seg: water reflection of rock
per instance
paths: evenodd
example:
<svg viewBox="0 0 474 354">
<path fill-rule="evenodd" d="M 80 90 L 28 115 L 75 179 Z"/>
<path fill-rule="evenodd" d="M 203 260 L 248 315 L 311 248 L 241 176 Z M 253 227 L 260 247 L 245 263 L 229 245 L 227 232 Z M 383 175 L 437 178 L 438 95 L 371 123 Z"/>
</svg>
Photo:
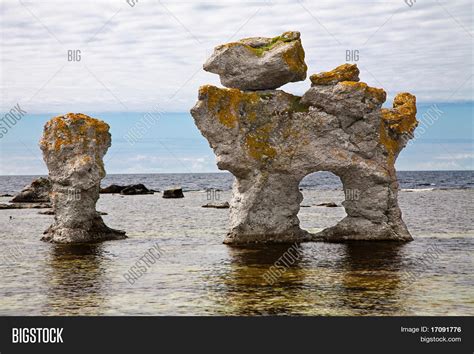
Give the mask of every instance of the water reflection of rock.
<svg viewBox="0 0 474 354">
<path fill-rule="evenodd" d="M 304 305 L 304 300 L 298 296 L 301 288 L 304 284 L 304 271 L 300 266 L 303 256 L 300 252 L 298 257 L 293 257 L 290 265 L 277 279 L 272 285 L 265 281 L 264 275 L 288 250 L 293 245 L 287 244 L 285 245 L 274 245 L 246 247 L 237 247 L 228 248 L 230 263 L 219 275 L 213 272 L 206 277 L 205 281 L 207 294 L 212 306 L 218 309 L 217 312 L 221 314 L 244 315 L 282 315 L 294 313 L 299 304 Z"/>
<path fill-rule="evenodd" d="M 266 283 L 263 276 L 288 249 L 289 245 L 262 246 L 249 248 L 228 248 L 230 264 L 216 266 L 220 271 L 211 270 L 204 282 L 210 306 L 219 314 L 248 315 L 386 315 L 401 313 L 404 305 L 401 288 L 403 265 L 403 245 L 391 242 L 385 243 L 362 243 L 344 244 L 304 244 L 300 256 L 278 279 L 273 285 Z"/>
<path fill-rule="evenodd" d="M 346 244 L 344 248 L 344 256 L 340 263 L 342 273 L 341 282 L 341 292 L 338 296 L 337 305 L 343 308 L 343 312 L 353 315 L 388 315 L 399 314 L 403 312 L 403 299 L 401 295 L 401 284 L 403 273 L 403 249 L 405 245 L 399 243 L 387 242 L 375 243 L 364 242 Z"/>
<path fill-rule="evenodd" d="M 102 313 L 106 288 L 104 282 L 105 267 L 103 266 L 104 254 L 101 244 L 79 244 L 77 245 L 53 245 L 48 262 L 46 263 L 49 282 L 46 307 L 44 313 L 50 315 L 96 315 Z"/>
</svg>

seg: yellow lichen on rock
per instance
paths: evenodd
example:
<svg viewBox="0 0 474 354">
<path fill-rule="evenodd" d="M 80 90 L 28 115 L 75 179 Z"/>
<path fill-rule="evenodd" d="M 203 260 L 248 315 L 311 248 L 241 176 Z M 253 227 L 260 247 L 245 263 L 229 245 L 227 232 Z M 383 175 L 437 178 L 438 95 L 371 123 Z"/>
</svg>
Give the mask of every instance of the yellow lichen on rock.
<svg viewBox="0 0 474 354">
<path fill-rule="evenodd" d="M 399 139 L 403 134 L 407 134 L 411 135 L 418 124 L 416 117 L 416 97 L 408 93 L 399 93 L 394 99 L 392 110 L 383 108 L 381 111 L 381 118 L 379 142 L 385 147 L 389 155 L 388 160 L 389 165 L 393 167 L 395 157 L 403 146 L 403 141 Z"/>
<path fill-rule="evenodd" d="M 40 145 L 46 148 L 53 147 L 56 151 L 66 146 L 82 143 L 83 147 L 86 148 L 89 140 L 94 139 L 97 141 L 105 141 L 109 135 L 109 126 L 104 122 L 80 113 L 68 113 L 68 114 L 55 117 L 46 123 L 45 128 L 46 133 L 40 143 Z"/>
<path fill-rule="evenodd" d="M 391 129 L 399 134 L 408 133 L 412 133 L 418 124 L 416 117 L 417 110 L 416 107 L 416 97 L 408 93 L 399 93 L 394 99 L 393 105 L 393 109 L 382 109 L 382 117 L 390 129 Z"/>
<path fill-rule="evenodd" d="M 247 134 L 245 138 L 245 142 L 249 155 L 253 158 L 257 160 L 261 161 L 266 158 L 274 158 L 276 155 L 276 150 L 270 143 L 270 134 L 273 129 L 273 123 L 268 123 L 264 125 Z"/>
<path fill-rule="evenodd" d="M 385 102 L 386 98 L 386 93 L 383 89 L 379 88 L 369 87 L 366 83 L 362 82 L 348 81 L 343 81 L 338 84 L 345 86 L 343 87 L 350 88 L 350 89 L 363 91 L 366 96 L 373 98 L 378 102 L 382 103 Z"/>
<path fill-rule="evenodd" d="M 256 108 L 260 101 L 260 95 L 256 92 L 246 92 L 236 89 L 220 88 L 210 85 L 205 85 L 200 88 L 199 93 L 199 97 L 207 102 L 208 109 L 219 122 L 228 128 L 235 128 L 239 120 L 245 118 L 248 123 L 255 123 L 257 120 Z M 269 144 L 270 133 L 273 128 L 272 122 L 252 130 L 245 137 L 245 146 L 250 156 L 255 159 L 260 161 L 266 158 L 272 158 L 276 156 L 276 149 Z M 245 112 L 245 117 L 240 115 L 241 110 Z"/>
<path fill-rule="evenodd" d="M 251 41 L 252 38 L 243 39 L 238 42 L 232 42 L 216 47 L 217 50 L 233 48 L 239 46 L 247 50 L 257 57 L 261 57 L 275 48 L 287 43 L 291 42 L 292 47 L 282 53 L 282 58 L 292 72 L 299 73 L 306 73 L 307 69 L 306 63 L 304 62 L 305 54 L 304 50 L 299 39 L 300 36 L 298 32 L 286 32 L 279 36 L 268 39 L 267 43 L 262 45 L 256 46 L 246 43 L 246 41 Z"/>
<path fill-rule="evenodd" d="M 265 38 L 262 42 L 257 45 L 254 43 L 255 38 L 246 38 L 242 39 L 238 42 L 230 43 L 231 45 L 240 44 L 244 46 L 255 54 L 256 56 L 261 57 L 267 52 L 280 45 L 291 42 L 298 42 L 301 46 L 300 37 L 300 33 L 295 31 L 286 31 L 282 35 L 271 38 Z"/>
<path fill-rule="evenodd" d="M 311 75 L 310 79 L 313 85 L 326 85 L 335 84 L 342 81 L 359 81 L 359 70 L 356 64 L 343 64 L 330 71 Z"/>
<path fill-rule="evenodd" d="M 255 92 L 244 92 L 237 89 L 227 88 L 220 88 L 210 85 L 201 86 L 199 93 L 200 97 L 207 97 L 207 104 L 210 111 L 213 112 L 218 119 L 220 123 L 229 128 L 234 128 L 240 116 L 239 109 L 241 105 L 245 107 L 250 119 L 255 120 L 255 114 L 250 114 L 255 111 L 251 108 L 258 103 L 260 99 L 259 95 Z"/>
<path fill-rule="evenodd" d="M 388 155 L 388 163 L 389 167 L 393 168 L 394 166 L 395 158 L 396 154 L 398 154 L 400 146 L 397 140 L 390 137 L 386 127 L 382 119 L 380 126 L 379 133 L 379 142 L 384 146 L 387 151 Z"/>
<path fill-rule="evenodd" d="M 307 66 L 304 60 L 305 58 L 305 53 L 300 41 L 296 41 L 292 49 L 292 50 L 285 51 L 282 55 L 283 60 L 284 60 L 290 70 L 291 71 L 297 73 L 306 73 L 307 69 Z"/>
</svg>

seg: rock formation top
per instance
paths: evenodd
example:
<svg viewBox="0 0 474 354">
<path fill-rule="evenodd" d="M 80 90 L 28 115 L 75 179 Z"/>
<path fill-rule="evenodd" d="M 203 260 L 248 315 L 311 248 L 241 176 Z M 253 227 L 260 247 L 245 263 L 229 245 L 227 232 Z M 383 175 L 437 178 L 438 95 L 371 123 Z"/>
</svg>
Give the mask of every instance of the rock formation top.
<svg viewBox="0 0 474 354">
<path fill-rule="evenodd" d="M 234 88 L 221 88 L 209 85 L 202 86 L 199 91 L 199 100 L 191 112 L 197 126 L 215 152 L 219 169 L 231 171 L 236 178 L 230 208 L 230 229 L 226 243 L 278 242 L 298 242 L 312 240 L 340 241 L 347 240 L 410 240 L 411 236 L 402 220 L 397 201 L 398 185 L 394 166 L 397 156 L 412 136 L 417 125 L 415 96 L 408 93 L 397 93 L 391 109 L 381 108 L 386 99 L 386 91 L 359 81 L 359 69 L 354 64 L 344 64 L 331 71 L 311 75 L 312 86 L 300 97 L 280 90 L 245 91 Z M 303 177 L 316 171 L 329 171 L 340 177 L 346 193 L 346 199 L 343 203 L 347 216 L 336 225 L 313 235 L 299 228 L 298 212 L 302 197 L 298 187 Z M 258 71 L 265 74 L 267 82 L 278 79 L 278 75 L 262 66 Z M 249 86 L 261 84 L 260 77 L 248 75 Z M 231 76 L 232 66 L 222 67 L 221 78 Z M 215 61 L 215 53 L 210 61 Z"/>
<path fill-rule="evenodd" d="M 236 88 L 242 90 L 260 90 L 275 89 L 287 83 L 301 81 L 306 78 L 307 67 L 304 60 L 305 54 L 301 42 L 299 32 L 286 32 L 279 36 L 271 38 L 260 37 L 248 38 L 215 47 L 214 52 L 204 65 L 204 70 L 218 74 L 223 85 L 230 88 Z"/>
<path fill-rule="evenodd" d="M 105 171 L 102 159 L 111 144 L 111 138 L 108 124 L 100 120 L 92 118 L 83 114 L 68 113 L 68 114 L 55 117 L 46 123 L 41 141 L 40 146 L 43 151 L 45 161 L 50 171 L 50 177 L 53 182 L 79 187 L 78 183 L 85 188 L 95 184 L 98 181 L 105 177 Z M 83 177 L 88 174 L 92 174 L 89 179 Z"/>
<path fill-rule="evenodd" d="M 327 85 L 336 84 L 343 81 L 351 81 L 355 82 L 359 81 L 359 70 L 356 64 L 343 64 L 328 72 L 324 72 L 316 74 L 311 75 L 310 78 L 312 85 Z"/>
</svg>

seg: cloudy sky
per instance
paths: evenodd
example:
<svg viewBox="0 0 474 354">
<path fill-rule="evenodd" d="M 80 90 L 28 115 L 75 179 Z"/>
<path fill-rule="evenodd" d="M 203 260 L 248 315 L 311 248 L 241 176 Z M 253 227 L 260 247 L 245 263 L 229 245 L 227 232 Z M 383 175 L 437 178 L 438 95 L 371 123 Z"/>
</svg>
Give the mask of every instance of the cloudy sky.
<svg viewBox="0 0 474 354">
<path fill-rule="evenodd" d="M 299 30 L 301 34 L 310 74 L 331 69 L 346 62 L 346 51 L 358 51 L 361 80 L 387 91 L 389 103 L 398 91 L 408 91 L 416 95 L 422 111 L 428 111 L 433 104 L 443 105 L 443 113 L 435 123 L 426 127 L 426 132 L 401 155 L 397 165 L 399 169 L 473 169 L 472 75 L 473 1 L 402 1 L 169 1 L 147 0 L 34 1 L 2 0 L 0 9 L 2 36 L 0 50 L 1 70 L 0 75 L 1 111 L 5 112 L 18 104 L 29 113 L 0 140 L 1 174 L 34 174 L 46 172 L 37 144 L 43 122 L 53 115 L 68 112 L 82 112 L 102 118 L 111 124 L 114 144 L 109 153 L 121 157 L 109 160 L 108 172 L 194 172 L 215 171 L 214 156 L 195 128 L 188 114 L 165 115 L 140 141 L 132 145 L 123 140 L 123 135 L 147 112 L 188 112 L 196 100 L 198 87 L 204 83 L 219 84 L 217 76 L 203 71 L 202 64 L 216 45 L 250 36 L 274 36 L 288 30 Z M 285 85 L 283 89 L 296 94 L 302 93 L 310 85 L 307 81 Z M 68 51 L 80 51 L 80 61 L 68 61 Z"/>
</svg>

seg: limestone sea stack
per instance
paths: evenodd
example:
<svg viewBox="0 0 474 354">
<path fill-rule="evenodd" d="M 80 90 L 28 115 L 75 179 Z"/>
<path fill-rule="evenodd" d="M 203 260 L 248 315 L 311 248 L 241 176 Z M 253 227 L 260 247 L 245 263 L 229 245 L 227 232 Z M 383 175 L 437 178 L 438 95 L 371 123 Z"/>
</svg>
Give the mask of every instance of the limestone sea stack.
<svg viewBox="0 0 474 354">
<path fill-rule="evenodd" d="M 241 39 L 237 42 L 229 43 L 216 47 L 213 54 L 204 65 L 204 70 L 218 74 L 223 85 L 230 88 L 236 88 L 242 90 L 256 90 L 275 89 L 287 83 L 305 80 L 307 68 L 304 60 L 305 54 L 301 42 L 299 32 L 286 32 L 279 36 L 271 38 L 258 37 Z"/>
<path fill-rule="evenodd" d="M 344 64 L 333 70 L 311 76 L 312 85 L 302 97 L 279 90 L 242 91 L 235 88 L 223 88 L 207 85 L 200 87 L 198 101 L 191 113 L 197 126 L 216 154 L 218 168 L 230 171 L 235 177 L 230 205 L 230 229 L 225 242 L 232 244 L 279 242 L 374 240 L 408 241 L 412 239 L 402 219 L 397 200 L 398 184 L 394 166 L 396 158 L 411 137 L 417 125 L 415 97 L 407 92 L 396 95 L 392 109 L 381 109 L 387 95 L 384 90 L 359 81 L 359 71 L 356 65 Z M 330 171 L 341 178 L 345 194 L 344 206 L 347 216 L 337 224 L 316 234 L 311 234 L 300 228 L 297 215 L 303 198 L 298 186 L 303 177 L 316 171 Z M 220 77 L 232 77 L 234 68 L 250 65 L 247 56 L 235 56 L 233 65 L 221 68 Z M 275 67 L 267 69 L 259 63 L 259 74 L 270 82 L 277 77 Z M 256 85 L 246 84 L 245 88 L 262 88 L 255 77 Z"/>
<path fill-rule="evenodd" d="M 75 243 L 96 242 L 126 238 L 124 231 L 115 230 L 106 226 L 96 209 L 96 203 L 99 197 L 100 182 L 105 176 L 103 157 L 111 145 L 111 136 L 109 132 L 109 127 L 106 123 L 83 114 L 68 114 L 55 117 L 46 123 L 40 145 L 49 173 L 49 177 L 52 184 L 52 190 L 50 195 L 55 215 L 53 224 L 45 232 L 43 240 L 58 243 Z"/>
</svg>

